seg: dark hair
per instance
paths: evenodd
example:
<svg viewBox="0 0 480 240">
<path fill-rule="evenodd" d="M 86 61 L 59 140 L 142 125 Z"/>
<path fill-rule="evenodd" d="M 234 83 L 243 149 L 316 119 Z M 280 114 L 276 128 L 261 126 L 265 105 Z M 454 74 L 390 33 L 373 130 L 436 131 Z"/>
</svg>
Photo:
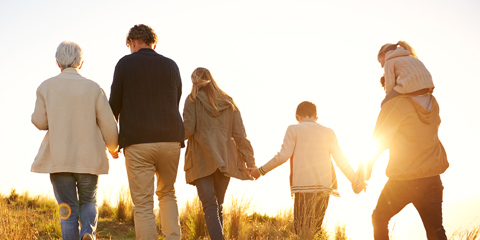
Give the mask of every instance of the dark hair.
<svg viewBox="0 0 480 240">
<path fill-rule="evenodd" d="M 296 111 L 296 115 L 302 117 L 317 117 L 317 113 L 316 106 L 315 104 L 309 101 L 305 101 L 301 103 L 300 103 L 297 108 Z"/>
<path fill-rule="evenodd" d="M 141 40 L 146 44 L 152 46 L 150 45 L 155 45 L 157 42 L 158 38 L 156 34 L 152 28 L 146 25 L 142 24 L 137 24 L 129 30 L 126 40 L 126 45 L 129 46 L 129 40 L 132 39 L 137 40 Z"/>
</svg>

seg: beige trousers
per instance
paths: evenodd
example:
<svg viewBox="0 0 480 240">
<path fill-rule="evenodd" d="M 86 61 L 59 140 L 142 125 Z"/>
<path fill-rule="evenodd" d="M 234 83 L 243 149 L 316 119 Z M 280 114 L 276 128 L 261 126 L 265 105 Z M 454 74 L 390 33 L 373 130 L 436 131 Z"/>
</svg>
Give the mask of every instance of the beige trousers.
<svg viewBox="0 0 480 240">
<path fill-rule="evenodd" d="M 166 236 L 165 240 L 179 240 L 181 236 L 181 232 L 178 209 L 174 186 L 176 179 L 181 147 L 179 142 L 156 142 L 154 143 L 144 143 L 131 145 L 125 148 L 125 152 L 126 166 L 131 194 L 134 205 L 135 212 L 134 216 L 136 237 L 137 240 L 153 240 L 158 238 L 154 212 L 154 201 L 153 197 L 154 191 L 155 174 L 157 178 L 157 188 L 156 193 L 158 197 L 159 203 L 162 231 Z"/>
</svg>

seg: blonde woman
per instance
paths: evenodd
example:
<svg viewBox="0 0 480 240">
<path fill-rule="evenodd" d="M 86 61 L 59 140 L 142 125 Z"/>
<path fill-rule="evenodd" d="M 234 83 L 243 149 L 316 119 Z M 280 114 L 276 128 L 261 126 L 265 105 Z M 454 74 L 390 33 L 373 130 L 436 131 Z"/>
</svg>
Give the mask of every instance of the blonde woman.
<svg viewBox="0 0 480 240">
<path fill-rule="evenodd" d="M 399 41 L 395 44 L 387 43 L 382 46 L 378 53 L 377 58 L 384 70 L 384 77 L 381 83 L 385 90 L 386 96 L 382 104 L 382 106 L 389 100 L 401 94 L 406 94 L 412 96 L 418 96 L 432 94 L 434 87 L 432 77 L 430 73 L 422 62 L 418 58 L 414 50 L 408 42 L 404 41 Z"/>
<path fill-rule="evenodd" d="M 210 71 L 205 68 L 196 68 L 191 76 L 193 85 L 192 90 L 185 102 L 184 113 L 185 139 L 188 139 L 185 161 L 186 182 L 195 185 L 204 210 L 206 223 L 211 239 L 224 239 L 223 232 L 223 225 L 222 206 L 227 188 L 231 177 L 243 180 L 251 179 L 246 170 L 245 163 L 248 167 L 255 166 L 253 149 L 250 142 L 247 138 L 240 112 L 232 98 L 219 88 Z"/>
</svg>

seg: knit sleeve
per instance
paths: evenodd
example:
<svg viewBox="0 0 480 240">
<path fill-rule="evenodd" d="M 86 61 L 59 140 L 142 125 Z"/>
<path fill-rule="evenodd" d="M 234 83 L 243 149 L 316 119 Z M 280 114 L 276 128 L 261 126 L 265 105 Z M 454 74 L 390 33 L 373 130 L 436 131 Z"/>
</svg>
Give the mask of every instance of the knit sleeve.
<svg viewBox="0 0 480 240">
<path fill-rule="evenodd" d="M 185 101 L 183 112 L 184 125 L 185 131 L 185 140 L 189 138 L 195 134 L 196 124 L 196 120 L 195 103 L 190 101 L 190 97 L 189 95 Z"/>
<path fill-rule="evenodd" d="M 391 59 L 390 61 L 386 61 L 384 67 L 385 75 L 384 73 L 385 79 L 385 91 L 387 95 L 395 86 L 396 84 L 396 79 L 394 65 L 394 63 Z"/>
<path fill-rule="evenodd" d="M 179 107 L 180 101 L 182 94 L 182 84 L 181 77 L 178 66 L 175 63 L 174 74 L 175 81 L 177 85 L 177 108 Z"/>
<path fill-rule="evenodd" d="M 242 155 L 247 166 L 251 166 L 255 165 L 255 160 L 254 155 L 253 148 L 249 140 L 248 140 L 243 122 L 240 111 L 239 112 L 238 108 L 234 110 L 233 124 L 232 129 L 232 136 L 234 139 L 238 149 Z"/>
<path fill-rule="evenodd" d="M 354 170 L 351 166 L 346 156 L 344 156 L 343 152 L 340 147 L 336 135 L 332 130 L 331 134 L 330 143 L 330 152 L 336 164 L 344 174 L 349 180 L 352 184 L 358 181 L 358 178 Z"/>
<path fill-rule="evenodd" d="M 109 102 L 111 108 L 114 116 L 118 122 L 120 111 L 121 113 L 122 103 L 123 85 L 124 71 L 122 63 L 122 58 L 117 64 L 115 68 L 113 80 L 111 87 L 110 97 Z"/>
<path fill-rule="evenodd" d="M 99 93 L 97 97 L 96 106 L 96 116 L 97 124 L 102 134 L 106 147 L 111 151 L 115 151 L 118 147 L 118 133 L 117 122 L 116 122 L 104 92 L 103 89 L 99 89 Z"/>
<path fill-rule="evenodd" d="M 283 142 L 280 152 L 277 153 L 271 160 L 261 167 L 264 172 L 266 173 L 272 170 L 286 162 L 289 159 L 293 156 L 296 143 L 297 135 L 296 137 L 296 132 L 293 125 L 292 125 L 287 128 L 287 129 Z"/>
<path fill-rule="evenodd" d="M 31 117 L 31 120 L 34 125 L 40 130 L 48 130 L 48 120 L 47 115 L 45 98 L 41 90 L 43 85 L 40 85 L 37 90 L 36 93 L 37 98 L 36 100 L 34 112 Z"/>
</svg>

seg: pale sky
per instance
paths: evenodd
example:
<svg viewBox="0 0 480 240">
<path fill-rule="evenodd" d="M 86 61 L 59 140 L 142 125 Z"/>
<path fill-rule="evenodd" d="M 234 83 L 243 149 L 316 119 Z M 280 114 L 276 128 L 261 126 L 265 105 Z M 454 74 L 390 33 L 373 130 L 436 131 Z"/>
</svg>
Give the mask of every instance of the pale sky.
<svg viewBox="0 0 480 240">
<path fill-rule="evenodd" d="M 41 82 L 60 73 L 54 58 L 57 45 L 64 40 L 76 41 L 83 47 L 85 63 L 79 73 L 97 82 L 109 96 L 114 68 L 119 58 L 130 53 L 124 42 L 128 30 L 137 23 L 149 24 L 159 36 L 157 52 L 174 60 L 179 65 L 183 83 L 180 112 L 191 89 L 190 73 L 198 66 L 210 69 L 219 86 L 234 98 L 241 111 L 248 137 L 253 145 L 258 166 L 263 165 L 279 151 L 287 126 L 296 123 L 294 116 L 296 105 L 305 100 L 314 102 L 318 109 L 319 123 L 333 129 L 336 133 L 342 148 L 354 167 L 366 157 L 365 144 L 371 136 L 384 94 L 378 81 L 383 71 L 375 57 L 382 44 L 404 40 L 410 43 L 433 76 L 442 121 L 439 136 L 447 151 L 450 167 L 442 177 L 444 185 L 444 222 L 448 236 L 457 228 L 480 224 L 480 195 L 478 173 L 480 158 L 477 152 L 480 132 L 477 90 L 480 86 L 480 2 L 471 0 L 420 1 L 416 0 L 398 1 L 368 0 L 310 1 L 146 1 L 139 3 L 128 1 L 83 1 L 79 2 L 53 1 L 20 1 L 2 1 L 0 12 L 1 52 L 0 63 L 0 101 L 1 151 L 0 192 L 7 195 L 11 188 L 53 196 L 48 174 L 30 173 L 30 167 L 46 132 L 36 129 L 30 120 L 34 107 L 36 89 Z M 386 151 L 377 162 L 366 193 L 354 195 L 345 176 L 337 168 L 342 198 L 332 198 L 327 217 L 330 228 L 337 222 L 347 224 L 347 231 L 353 239 L 371 235 L 371 213 L 386 179 L 384 171 L 389 156 Z M 288 183 L 289 168 L 286 163 L 255 182 L 248 182 L 232 179 L 227 194 L 227 201 L 234 195 L 244 195 L 252 200 L 256 211 L 271 214 L 293 206 Z M 395 223 L 394 235 L 401 239 L 424 239 L 423 225 L 413 207 L 409 206 L 391 221 Z M 120 159 L 110 161 L 110 174 L 101 176 L 99 193 L 101 198 L 127 184 L 123 155 Z M 185 149 L 182 150 L 176 188 L 180 208 L 196 194 L 196 188 L 185 183 L 183 167 Z"/>
</svg>

